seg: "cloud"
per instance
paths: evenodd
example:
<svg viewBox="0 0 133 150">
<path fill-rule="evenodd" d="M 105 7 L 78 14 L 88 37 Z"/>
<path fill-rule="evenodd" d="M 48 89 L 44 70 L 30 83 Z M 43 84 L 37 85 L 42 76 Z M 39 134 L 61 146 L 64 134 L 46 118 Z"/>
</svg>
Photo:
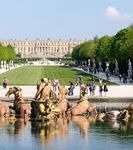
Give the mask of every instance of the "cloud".
<svg viewBox="0 0 133 150">
<path fill-rule="evenodd" d="M 105 16 L 109 18 L 110 19 L 119 20 L 123 20 L 123 21 L 131 19 L 133 19 L 133 15 L 131 15 L 125 12 L 123 13 L 119 12 L 116 8 L 112 6 L 108 6 L 105 11 Z"/>
</svg>

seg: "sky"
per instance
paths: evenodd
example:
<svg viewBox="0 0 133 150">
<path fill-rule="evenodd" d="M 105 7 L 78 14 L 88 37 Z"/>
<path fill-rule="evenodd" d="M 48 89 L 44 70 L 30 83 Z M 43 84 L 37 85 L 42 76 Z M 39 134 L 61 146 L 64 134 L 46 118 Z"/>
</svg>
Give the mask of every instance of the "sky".
<svg viewBox="0 0 133 150">
<path fill-rule="evenodd" d="M 33 40 L 38 38 L 39 39 L 49 39 L 47 38 L 54 39 L 77 39 L 81 40 L 88 39 L 92 39 L 96 36 L 101 37 L 105 35 L 109 35 L 111 36 L 116 34 L 120 30 L 128 26 L 133 23 L 133 0 L 0 0 L 0 39 L 6 40 L 11 39 L 29 39 Z"/>
</svg>

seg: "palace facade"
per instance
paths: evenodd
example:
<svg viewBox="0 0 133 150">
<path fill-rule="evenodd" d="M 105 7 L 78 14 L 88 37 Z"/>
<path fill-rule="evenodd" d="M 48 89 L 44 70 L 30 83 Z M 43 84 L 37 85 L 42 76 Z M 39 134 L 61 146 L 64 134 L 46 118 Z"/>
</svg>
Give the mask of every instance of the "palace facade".
<svg viewBox="0 0 133 150">
<path fill-rule="evenodd" d="M 34 40 L 29 40 L 25 39 L 27 40 L 11 40 L 3 41 L 5 40 L 0 40 L 0 43 L 6 46 L 9 45 L 13 46 L 14 47 L 17 54 L 21 54 L 22 57 L 38 57 L 42 58 L 49 57 L 63 57 L 65 54 L 70 53 L 71 53 L 74 47 L 82 43 L 84 41 L 75 40 L 69 39 L 71 40 L 60 40 L 62 39 L 56 40 L 49 40 L 51 39 L 43 40 L 38 40 L 40 39 Z"/>
</svg>

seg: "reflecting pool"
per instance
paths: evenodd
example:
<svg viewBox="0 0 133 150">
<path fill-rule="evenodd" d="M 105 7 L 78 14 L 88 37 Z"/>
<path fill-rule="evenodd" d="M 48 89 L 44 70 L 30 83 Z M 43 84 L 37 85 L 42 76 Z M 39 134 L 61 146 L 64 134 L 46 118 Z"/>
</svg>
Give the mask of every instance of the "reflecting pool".
<svg viewBox="0 0 133 150">
<path fill-rule="evenodd" d="M 19 120 L 9 123 L 9 121 L 4 118 L 0 118 L 0 150 L 25 150 L 23 149 L 32 150 L 88 150 L 133 150 L 133 121 L 129 121 L 128 123 L 124 122 L 111 121 L 106 123 L 101 121 L 97 120 L 95 116 L 88 117 L 80 116 L 75 116 L 70 119 L 60 118 L 56 121 L 52 121 L 41 123 L 43 122 L 34 122 Z"/>
</svg>

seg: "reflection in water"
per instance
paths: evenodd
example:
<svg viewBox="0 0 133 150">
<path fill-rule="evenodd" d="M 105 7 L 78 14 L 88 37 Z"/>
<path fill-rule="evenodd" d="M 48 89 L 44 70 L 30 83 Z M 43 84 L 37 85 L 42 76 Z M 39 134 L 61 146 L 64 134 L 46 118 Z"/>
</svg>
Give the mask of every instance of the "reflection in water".
<svg viewBox="0 0 133 150">
<path fill-rule="evenodd" d="M 133 120 L 129 120 L 128 122 L 123 120 L 123 121 L 114 120 L 110 120 L 108 121 L 102 122 L 98 120 L 95 125 L 95 126 L 100 127 L 98 131 L 99 132 L 103 132 L 103 129 L 105 134 L 106 130 L 108 133 L 108 131 L 110 132 L 109 128 L 110 129 L 112 129 L 111 132 L 114 133 L 118 134 L 119 135 L 123 136 L 128 135 L 126 136 L 133 135 Z"/>
<path fill-rule="evenodd" d="M 23 119 L 19 119 L 15 121 L 13 125 L 13 122 L 11 125 L 10 123 L 7 119 L 6 121 L 6 125 L 5 123 L 6 126 L 8 122 L 8 127 L 6 129 L 7 134 L 11 136 L 15 136 L 14 135 L 18 136 L 22 136 L 23 135 L 23 131 L 25 127 L 25 121 Z"/>
<path fill-rule="evenodd" d="M 80 133 L 83 137 L 84 136 L 87 134 L 88 134 L 89 125 L 89 121 L 87 117 L 83 116 L 72 116 L 72 122 L 80 129 Z"/>
<path fill-rule="evenodd" d="M 120 149 L 127 150 L 131 150 L 133 146 L 132 140 L 133 138 L 133 120 L 129 120 L 129 122 L 121 122 L 114 120 L 106 122 L 99 121 L 96 116 L 84 117 L 86 116 L 74 116 L 70 119 L 64 118 L 60 118 L 56 121 L 40 122 L 26 122 L 26 123 L 22 120 L 16 120 L 15 124 L 10 124 L 7 119 L 3 118 L 0 118 L 0 150 L 14 150 L 17 146 L 17 150 L 21 150 L 25 149 L 32 150 L 52 150 L 50 149 L 59 150 L 74 150 L 72 149 L 81 150 L 92 149 L 107 150 L 105 149 L 112 150 L 122 150 Z M 5 141 L 9 144 L 5 144 L 4 142 Z"/>
<path fill-rule="evenodd" d="M 66 138 L 68 131 L 68 120 L 65 118 L 58 118 L 58 120 L 56 121 L 53 120 L 45 122 L 34 122 L 36 121 L 31 122 L 31 131 L 33 135 L 35 135 L 36 138 L 39 138 L 40 142 L 40 144 L 43 146 L 50 145 L 54 142 L 52 141 L 56 139 L 54 138 L 60 137 L 64 139 Z"/>
<path fill-rule="evenodd" d="M 0 128 L 2 128 L 7 122 L 6 118 L 4 117 L 0 117 Z"/>
<path fill-rule="evenodd" d="M 22 135 L 23 133 L 23 132 L 25 125 L 25 121 L 21 119 L 20 120 L 16 120 L 14 124 L 14 134 L 18 135 Z"/>
</svg>

